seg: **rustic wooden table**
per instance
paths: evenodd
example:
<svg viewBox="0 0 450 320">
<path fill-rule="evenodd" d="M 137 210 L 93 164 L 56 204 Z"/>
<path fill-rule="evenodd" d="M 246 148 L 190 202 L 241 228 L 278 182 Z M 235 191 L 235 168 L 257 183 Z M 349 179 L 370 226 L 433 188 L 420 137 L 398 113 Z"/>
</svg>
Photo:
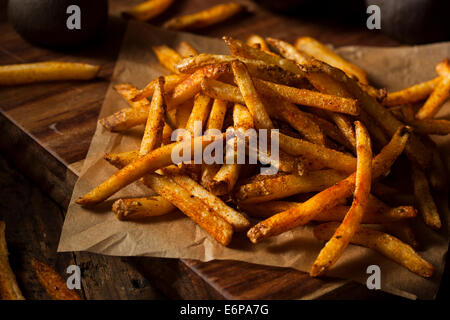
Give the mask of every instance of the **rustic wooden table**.
<svg viewBox="0 0 450 320">
<path fill-rule="evenodd" d="M 12 264 L 26 297 L 32 299 L 43 299 L 47 298 L 30 269 L 30 257 L 36 257 L 54 267 L 61 275 L 69 264 L 78 264 L 82 270 L 82 296 L 87 299 L 152 299 L 164 297 L 190 299 L 259 299 L 336 298 L 393 298 L 388 294 L 370 291 L 360 285 L 331 279 L 313 279 L 304 273 L 289 269 L 259 266 L 233 261 L 216 261 L 205 263 L 190 260 L 110 257 L 86 253 L 55 254 L 66 208 L 81 164 L 87 152 L 96 124 L 99 111 L 112 73 L 126 23 L 119 15 L 123 9 L 140 1 L 110 0 L 110 21 L 106 38 L 100 43 L 68 52 L 37 48 L 22 40 L 7 22 L 5 14 L 5 1 L 0 1 L 0 64 L 4 64 L 50 60 L 71 61 L 83 61 L 102 65 L 100 79 L 92 82 L 66 82 L 37 84 L 0 89 L 0 149 L 2 153 L 0 160 L 0 218 L 7 222 L 7 238 L 11 253 Z M 303 13 L 301 18 L 279 15 L 258 7 L 254 2 L 240 0 L 250 6 L 250 12 L 197 33 L 215 37 L 229 35 L 244 39 L 253 33 L 294 41 L 298 35 L 309 35 L 336 46 L 357 44 L 362 45 L 393 46 L 399 43 L 379 33 L 367 30 L 363 25 L 349 22 L 345 15 L 333 14 L 319 20 Z M 179 1 L 153 23 L 157 25 L 172 16 L 193 12 L 222 1 L 189 0 Z"/>
</svg>

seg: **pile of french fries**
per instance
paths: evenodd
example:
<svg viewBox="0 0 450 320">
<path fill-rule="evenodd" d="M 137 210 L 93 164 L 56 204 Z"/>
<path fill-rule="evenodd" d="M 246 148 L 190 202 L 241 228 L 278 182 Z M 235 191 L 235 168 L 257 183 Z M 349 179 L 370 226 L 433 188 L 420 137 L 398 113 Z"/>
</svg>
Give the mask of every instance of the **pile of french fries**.
<svg viewBox="0 0 450 320">
<path fill-rule="evenodd" d="M 163 46 L 153 47 L 158 60 L 172 73 L 157 78 L 141 89 L 129 84 L 120 84 L 114 88 L 128 101 L 129 106 L 99 121 L 109 131 L 122 132 L 139 125 L 145 126 L 140 149 L 105 155 L 105 159 L 120 170 L 104 182 L 76 201 L 79 205 L 89 206 L 102 202 L 124 187 L 138 180 L 158 194 L 153 196 L 115 200 L 112 209 L 119 220 L 135 220 L 167 214 L 178 209 L 194 221 L 222 245 L 229 245 L 234 232 L 246 231 L 249 239 L 254 244 L 306 224 L 316 225 L 314 233 L 318 240 L 327 241 L 310 270 L 312 276 L 321 276 L 334 265 L 350 243 L 374 249 L 420 276 L 430 277 L 435 269 L 413 249 L 417 244 L 410 222 L 419 212 L 427 226 L 439 230 L 441 221 L 430 190 L 443 190 L 446 186 L 445 166 L 429 134 L 448 135 L 450 127 L 449 121 L 432 119 L 449 95 L 450 71 L 448 59 L 438 64 L 438 78 L 392 94 L 370 85 L 365 71 L 345 60 L 323 44 L 309 37 L 299 38 L 295 45 L 276 39 L 253 35 L 245 42 L 228 37 L 223 38 L 230 50 L 230 55 L 199 53 L 188 43 L 182 42 L 176 50 Z M 225 130 L 230 127 L 237 129 L 279 129 L 280 155 L 275 176 L 256 173 L 261 164 L 197 164 L 188 161 L 177 165 L 171 159 L 172 150 L 181 146 L 193 149 L 197 142 L 204 150 L 213 140 L 224 139 Z M 409 204 L 393 207 L 382 201 L 406 193 L 384 183 L 394 163 L 403 152 L 411 164 L 415 206 Z M 174 129 L 185 128 L 194 139 L 170 140 Z M 202 135 L 193 125 L 200 120 L 203 129 L 216 129 L 223 134 Z"/>
<path fill-rule="evenodd" d="M 246 10 L 246 8 L 243 4 L 232 2 L 226 2 L 198 12 L 179 17 L 172 18 L 164 23 L 163 27 L 172 30 L 194 30 L 204 28 L 219 23 L 232 17 Z M 142 21 L 148 21 L 160 15 L 169 8 L 174 1 L 172 0 L 147 0 L 123 12 L 123 16 L 127 18 L 131 18 Z"/>
</svg>

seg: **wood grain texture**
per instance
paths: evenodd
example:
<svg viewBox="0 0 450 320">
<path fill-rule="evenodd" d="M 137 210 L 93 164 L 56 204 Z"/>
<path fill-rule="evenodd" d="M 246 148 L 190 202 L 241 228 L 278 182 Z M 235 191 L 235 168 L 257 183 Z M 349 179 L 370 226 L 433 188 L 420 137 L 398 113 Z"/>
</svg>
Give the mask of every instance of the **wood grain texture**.
<svg viewBox="0 0 450 320">
<path fill-rule="evenodd" d="M 56 268 L 63 275 L 64 266 L 75 261 L 83 270 L 83 297 L 91 299 L 107 298 L 118 299 L 142 298 L 147 299 L 160 297 L 150 287 L 140 273 L 170 298 L 197 299 L 283 299 L 320 298 L 314 294 L 320 289 L 327 293 L 322 298 L 337 298 L 372 297 L 386 294 L 374 293 L 357 284 L 350 283 L 343 286 L 341 281 L 314 279 L 301 272 L 287 269 L 255 265 L 234 261 L 214 261 L 206 263 L 190 260 L 107 257 L 84 253 L 70 254 L 56 254 L 56 247 L 63 218 L 63 211 L 54 204 L 45 204 L 41 200 L 37 200 L 40 209 L 29 212 L 26 207 L 20 207 L 27 215 L 27 222 L 22 226 L 14 207 L 2 212 L 11 228 L 9 232 L 9 240 L 19 257 L 13 259 L 15 270 L 19 270 L 19 280 L 23 288 L 28 281 L 34 283 L 26 262 L 31 255 L 36 255 Z M 0 64 L 4 64 L 50 60 L 67 61 L 78 61 L 100 64 L 102 68 L 99 79 L 91 82 L 68 82 L 34 84 L 0 89 L 0 128 L 3 134 L 0 138 L 0 148 L 10 161 L 59 204 L 66 209 L 76 177 L 76 172 L 88 149 L 120 46 L 125 24 L 119 17 L 123 9 L 140 1 L 110 0 L 110 20 L 107 37 L 100 43 L 68 52 L 57 51 L 35 47 L 22 40 L 5 20 L 4 16 L 0 15 Z M 257 7 L 253 1 L 238 1 L 248 4 L 250 11 L 225 22 L 198 32 L 203 35 L 217 37 L 229 35 L 243 39 L 253 33 L 294 41 L 297 36 L 308 35 L 338 46 L 354 44 L 365 45 L 395 45 L 396 42 L 377 32 L 369 31 L 362 26 L 326 18 L 319 21 L 306 17 L 282 16 Z M 179 1 L 153 23 L 160 26 L 164 20 L 179 15 L 196 11 L 223 1 L 186 0 Z M 46 298 L 41 292 L 37 292 L 33 284 L 24 293 L 27 297 Z M 32 207 L 38 205 L 23 202 Z M 20 195 L 29 198 L 30 194 Z M 34 211 L 40 215 L 33 216 Z"/>
</svg>

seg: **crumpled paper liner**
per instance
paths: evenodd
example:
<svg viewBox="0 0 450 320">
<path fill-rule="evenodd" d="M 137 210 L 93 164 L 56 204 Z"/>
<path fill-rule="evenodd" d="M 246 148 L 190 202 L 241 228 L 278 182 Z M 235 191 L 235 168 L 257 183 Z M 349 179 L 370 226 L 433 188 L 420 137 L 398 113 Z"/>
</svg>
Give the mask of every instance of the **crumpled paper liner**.
<svg viewBox="0 0 450 320">
<path fill-rule="evenodd" d="M 87 192 L 117 171 L 102 158 L 106 152 L 118 152 L 138 149 L 143 128 L 136 128 L 124 134 L 111 133 L 98 125 L 82 170 L 72 196 L 61 235 L 58 251 L 87 251 L 106 255 L 125 256 L 140 256 L 195 259 L 205 261 L 216 259 L 240 260 L 252 263 L 292 268 L 307 272 L 323 246 L 313 235 L 311 226 L 304 226 L 254 245 L 242 234 L 236 233 L 230 247 L 221 246 L 192 221 L 178 212 L 141 222 L 122 222 L 117 220 L 111 210 L 111 205 L 115 199 L 128 196 L 148 195 L 150 191 L 139 183 L 134 183 L 113 196 L 107 201 L 94 208 L 84 208 L 74 203 L 76 199 Z M 410 298 L 433 299 L 437 292 L 445 263 L 445 255 L 448 248 L 449 213 L 446 195 L 437 200 L 443 222 L 442 231 L 435 232 L 418 222 L 418 237 L 422 246 L 420 255 L 435 266 L 435 275 L 430 279 L 421 278 L 372 250 L 350 245 L 341 258 L 328 274 L 332 277 L 354 280 L 365 284 L 368 277 L 366 270 L 369 265 L 375 264 L 381 267 L 381 289 Z M 151 46 L 164 44 L 174 47 L 182 40 L 188 41 L 201 52 L 218 53 L 229 53 L 222 40 L 198 36 L 186 33 L 177 33 L 155 28 L 145 24 L 130 21 L 111 82 L 99 117 L 104 117 L 128 105 L 112 88 L 115 84 L 129 82 L 141 88 L 155 77 L 168 72 L 158 63 Z M 392 90 L 397 90 L 421 81 L 428 80 L 436 76 L 434 66 L 445 57 L 450 57 L 450 42 L 425 46 L 392 48 L 354 47 L 339 48 L 338 53 L 368 71 L 373 84 Z M 450 140 L 447 136 L 436 139 L 449 164 Z M 438 116 L 449 116 L 450 108 L 448 103 Z"/>
</svg>

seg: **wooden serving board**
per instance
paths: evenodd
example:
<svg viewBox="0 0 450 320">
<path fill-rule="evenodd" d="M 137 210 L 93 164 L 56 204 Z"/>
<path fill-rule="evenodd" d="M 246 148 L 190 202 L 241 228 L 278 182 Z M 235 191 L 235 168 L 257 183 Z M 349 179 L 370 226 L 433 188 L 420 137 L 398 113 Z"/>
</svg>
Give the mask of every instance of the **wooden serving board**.
<svg viewBox="0 0 450 320">
<path fill-rule="evenodd" d="M 77 176 L 95 130 L 98 114 L 112 74 L 126 23 L 119 14 L 124 8 L 140 1 L 110 0 L 111 17 L 107 36 L 101 43 L 68 52 L 37 48 L 22 40 L 7 22 L 5 16 L 0 16 L 0 65 L 51 60 L 68 61 L 79 61 L 102 65 L 99 80 L 87 82 L 67 81 L 0 88 L 0 151 L 10 162 L 32 180 L 65 210 L 69 201 Z M 373 292 L 358 284 L 332 279 L 313 279 L 304 273 L 290 269 L 256 265 L 235 261 L 214 261 L 206 263 L 190 260 L 143 258 L 128 258 L 108 257 L 107 272 L 118 275 L 130 265 L 140 271 L 150 282 L 170 298 L 195 299 L 284 299 L 389 297 L 386 293 Z M 363 27 L 330 20 L 315 22 L 302 18 L 280 16 L 258 7 L 253 2 L 241 1 L 248 4 L 252 11 L 198 33 L 216 37 L 228 35 L 243 39 L 253 33 L 294 41 L 299 35 L 309 35 L 335 45 L 397 45 L 395 41 L 379 33 L 367 30 Z M 86 298 L 105 298 L 110 299 L 155 297 L 151 295 L 138 296 L 141 291 L 129 290 L 130 281 L 117 275 L 114 284 L 117 288 L 97 291 L 89 286 L 99 287 L 97 279 L 83 281 L 83 293 Z M 179 1 L 156 21 L 156 25 L 169 17 L 199 10 L 223 1 Z M 106 264 L 102 257 L 90 255 L 89 262 Z M 61 217 L 55 217 L 53 222 L 61 229 L 62 222 Z M 86 256 L 78 256 L 74 253 L 76 262 L 86 260 Z M 4 13 L 4 0 L 0 4 L 0 15 Z M 35 237 L 44 237 L 38 233 Z"/>
</svg>

